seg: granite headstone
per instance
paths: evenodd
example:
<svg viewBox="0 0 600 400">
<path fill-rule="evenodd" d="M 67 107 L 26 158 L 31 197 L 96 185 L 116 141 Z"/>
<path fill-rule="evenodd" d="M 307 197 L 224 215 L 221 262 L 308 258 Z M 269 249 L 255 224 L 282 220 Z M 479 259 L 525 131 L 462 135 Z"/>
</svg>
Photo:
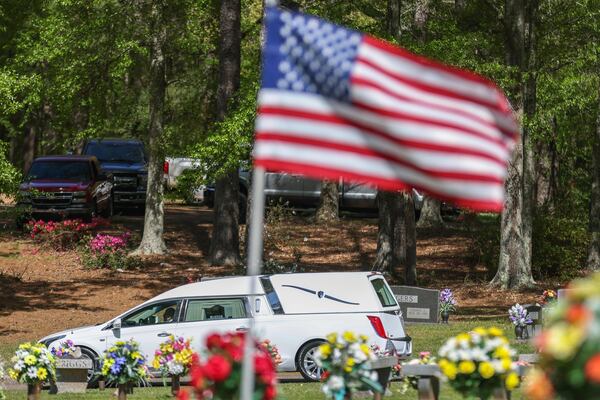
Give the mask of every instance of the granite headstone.
<svg viewBox="0 0 600 400">
<path fill-rule="evenodd" d="M 58 393 L 85 393 L 88 381 L 88 370 L 93 369 L 93 361 L 88 358 L 81 358 L 77 359 L 67 358 L 60 358 L 56 360 L 56 385 Z"/>
<path fill-rule="evenodd" d="M 527 326 L 527 335 L 529 338 L 533 338 L 537 336 L 541 332 L 542 328 L 543 309 L 540 305 L 536 304 L 525 304 L 524 307 L 529 317 L 533 322 Z"/>
<path fill-rule="evenodd" d="M 391 286 L 393 292 L 400 306 L 403 316 L 405 322 L 437 323 L 439 316 L 439 291 L 436 290 L 405 286 Z"/>
</svg>

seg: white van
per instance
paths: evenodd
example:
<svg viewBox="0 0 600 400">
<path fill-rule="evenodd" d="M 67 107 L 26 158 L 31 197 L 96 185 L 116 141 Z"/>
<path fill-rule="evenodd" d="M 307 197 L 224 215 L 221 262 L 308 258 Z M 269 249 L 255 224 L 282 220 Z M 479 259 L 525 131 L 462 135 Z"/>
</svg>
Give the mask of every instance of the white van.
<svg viewBox="0 0 600 400">
<path fill-rule="evenodd" d="M 150 358 L 162 342 L 171 334 L 193 338 L 194 349 L 201 351 L 206 337 L 213 332 L 247 331 L 251 315 L 255 318 L 256 334 L 261 339 L 270 339 L 278 348 L 283 361 L 278 371 L 298 371 L 308 380 L 318 380 L 321 373 L 314 360 L 315 351 L 329 333 L 348 330 L 369 336 L 371 343 L 396 354 L 402 358 L 410 356 L 412 349 L 410 337 L 406 335 L 401 312 L 396 300 L 383 276 L 374 272 L 349 272 L 345 273 L 304 273 L 222 278 L 185 285 L 163 293 L 103 324 L 66 331 L 47 336 L 40 341 L 50 347 L 56 346 L 62 341 L 70 339 L 90 358 L 96 358 L 117 340 L 133 338 L 140 343 L 141 350 Z M 253 279 L 256 292 L 250 293 Z"/>
</svg>

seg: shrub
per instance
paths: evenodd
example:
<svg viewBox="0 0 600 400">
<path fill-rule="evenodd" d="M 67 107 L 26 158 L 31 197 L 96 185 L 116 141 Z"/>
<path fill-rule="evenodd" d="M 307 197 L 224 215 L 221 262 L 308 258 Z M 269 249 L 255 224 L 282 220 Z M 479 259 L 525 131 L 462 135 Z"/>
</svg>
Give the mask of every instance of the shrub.
<svg viewBox="0 0 600 400">
<path fill-rule="evenodd" d="M 75 248 L 80 241 L 94 229 L 104 223 L 99 220 L 95 220 L 90 223 L 84 223 L 78 219 L 70 219 L 57 222 L 53 221 L 29 221 L 25 227 L 31 238 L 43 247 L 48 247 L 58 251 L 65 251 Z"/>
<path fill-rule="evenodd" d="M 133 267 L 140 261 L 136 258 L 127 255 L 130 235 L 129 231 L 119 235 L 98 234 L 87 241 L 80 249 L 80 254 L 81 260 L 84 266 L 90 268 L 107 268 L 115 270 L 120 269 L 125 269 Z"/>
</svg>

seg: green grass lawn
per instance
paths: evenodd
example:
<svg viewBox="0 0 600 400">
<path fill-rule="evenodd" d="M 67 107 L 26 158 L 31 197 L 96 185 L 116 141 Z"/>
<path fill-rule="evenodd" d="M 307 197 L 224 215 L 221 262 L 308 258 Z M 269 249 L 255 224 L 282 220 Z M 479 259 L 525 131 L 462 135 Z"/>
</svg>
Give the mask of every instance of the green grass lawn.
<svg viewBox="0 0 600 400">
<path fill-rule="evenodd" d="M 413 339 L 413 353 L 416 357 L 420 351 L 430 351 L 434 356 L 446 339 L 462 332 L 466 332 L 478 326 L 496 326 L 503 329 L 511 341 L 511 345 L 520 353 L 532 353 L 533 349 L 530 344 L 515 342 L 513 326 L 504 321 L 475 321 L 453 321 L 449 324 L 438 324 L 434 325 L 424 324 L 409 324 L 406 328 L 407 332 Z M 280 397 L 285 400 L 303 400 L 325 398 L 320 389 L 320 384 L 314 383 L 286 383 L 279 386 Z M 79 394 L 50 395 L 46 392 L 42 394 L 42 399 L 66 400 L 71 399 L 84 399 L 88 400 L 112 398 L 113 389 L 102 392 L 96 390 L 89 390 L 85 395 Z M 171 398 L 169 388 L 153 387 L 151 388 L 136 388 L 133 395 L 127 397 L 133 399 L 164 399 Z M 392 395 L 385 399 L 416 399 L 416 392 L 411 390 L 403 395 L 399 393 L 399 384 L 393 383 L 391 387 Z M 18 343 L 0 343 L 0 355 L 5 360 L 9 360 Z M 460 395 L 456 394 L 446 385 L 442 385 L 442 392 L 440 397 L 444 399 L 463 399 Z M 24 391 L 7 391 L 7 399 L 22 399 L 26 396 Z M 521 399 L 520 391 L 516 391 L 512 398 Z"/>
</svg>

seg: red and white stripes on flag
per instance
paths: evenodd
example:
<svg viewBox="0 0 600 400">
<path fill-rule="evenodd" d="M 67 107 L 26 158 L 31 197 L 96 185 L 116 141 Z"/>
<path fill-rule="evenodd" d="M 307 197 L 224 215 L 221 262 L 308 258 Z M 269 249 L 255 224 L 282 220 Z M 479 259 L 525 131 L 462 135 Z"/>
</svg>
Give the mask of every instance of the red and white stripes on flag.
<svg viewBox="0 0 600 400">
<path fill-rule="evenodd" d="M 379 40 L 329 23 L 314 17 L 270 8 L 267 12 L 267 40 L 263 55 L 263 82 L 259 93 L 254 163 L 269 170 L 298 173 L 317 178 L 335 179 L 339 177 L 370 183 L 387 190 L 415 188 L 460 206 L 482 211 L 501 211 L 507 166 L 518 131 L 509 103 L 499 89 L 491 82 L 475 74 L 443 65 L 418 56 Z"/>
</svg>

